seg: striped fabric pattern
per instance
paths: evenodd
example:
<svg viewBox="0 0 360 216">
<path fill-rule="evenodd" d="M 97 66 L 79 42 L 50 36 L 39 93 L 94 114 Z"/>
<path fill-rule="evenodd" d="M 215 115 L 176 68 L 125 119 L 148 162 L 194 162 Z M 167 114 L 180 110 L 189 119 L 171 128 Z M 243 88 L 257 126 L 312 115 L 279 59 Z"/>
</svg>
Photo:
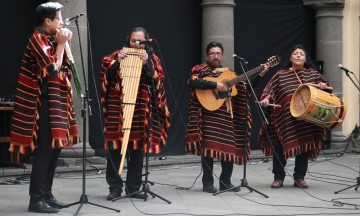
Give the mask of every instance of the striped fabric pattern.
<svg viewBox="0 0 360 216">
<path fill-rule="evenodd" d="M 246 108 L 249 96 L 249 94 L 245 88 L 243 83 L 240 83 L 236 85 L 239 94 L 231 98 L 234 119 L 227 111 L 225 103 L 217 110 L 213 111 L 209 111 L 203 108 L 199 102 L 194 91 L 192 89 L 189 104 L 189 118 L 186 136 L 186 152 L 196 155 L 208 156 L 222 160 L 232 162 L 236 164 L 244 164 L 244 148 L 247 147 L 247 158 L 249 158 L 250 152 L 251 120 L 250 114 L 246 115 Z M 221 75 L 221 72 L 213 73 L 213 69 L 206 64 L 201 64 L 196 66 L 192 69 L 191 76 L 192 79 L 207 77 L 217 77 Z M 248 123 L 247 137 L 245 141 L 246 124 Z"/>
<path fill-rule="evenodd" d="M 29 40 L 23 58 L 16 91 L 13 116 L 12 115 L 11 134 L 11 140 L 10 151 L 26 154 L 29 149 L 33 150 L 37 147 L 39 111 L 38 110 L 40 105 L 41 87 L 42 83 L 46 81 L 48 84 L 49 111 L 50 115 L 50 122 L 52 134 L 52 141 L 51 146 L 54 148 L 60 148 L 74 144 L 79 143 L 78 131 L 73 104 L 71 85 L 69 79 L 71 79 L 71 72 L 68 67 L 69 63 L 66 55 L 59 73 L 55 61 L 55 52 L 57 44 L 54 38 L 37 27 Z"/>
<path fill-rule="evenodd" d="M 259 141 L 265 155 L 271 155 L 273 151 L 271 143 L 274 143 L 277 138 L 282 145 L 285 159 L 296 156 L 304 152 L 310 152 L 309 159 L 316 158 L 325 140 L 325 130 L 319 126 L 294 118 L 290 112 L 290 104 L 292 96 L 300 85 L 299 78 L 302 84 L 323 82 L 329 84 L 320 73 L 313 69 L 309 68 L 304 68 L 295 72 L 292 70 L 280 70 L 275 74 L 264 89 L 261 99 L 268 98 L 271 103 L 280 104 L 281 108 L 272 109 L 268 108 L 268 114 L 270 117 L 271 124 L 269 126 L 263 125 L 259 134 Z M 269 139 L 267 136 L 268 133 Z"/>
<path fill-rule="evenodd" d="M 150 114 L 153 119 L 153 125 L 150 132 L 150 140 L 149 153 L 157 154 L 161 152 L 162 147 L 166 144 L 167 138 L 167 131 L 170 126 L 170 114 L 167 103 L 163 81 L 165 77 L 165 74 L 162 68 L 160 60 L 154 53 L 150 57 L 151 66 L 154 70 L 154 75 L 155 91 L 156 97 L 150 99 L 150 93 L 148 85 L 145 78 L 144 70 L 142 71 L 132 124 L 129 145 L 134 149 L 141 149 L 146 150 L 147 140 L 147 135 L 146 130 L 148 126 Z M 106 73 L 113 65 L 117 56 L 120 51 L 119 50 L 108 56 L 107 56 L 102 59 L 101 73 L 101 83 L 102 93 L 101 100 L 103 108 L 105 125 L 104 124 L 105 142 L 105 149 L 116 149 L 121 148 L 122 138 L 122 123 L 123 121 L 122 96 L 121 80 L 117 74 L 121 73 L 121 68 L 111 80 L 107 80 Z M 153 110 L 151 112 L 150 103 L 155 110 L 155 99 L 158 107 L 158 114 Z M 159 126 L 160 122 L 161 129 Z"/>
</svg>

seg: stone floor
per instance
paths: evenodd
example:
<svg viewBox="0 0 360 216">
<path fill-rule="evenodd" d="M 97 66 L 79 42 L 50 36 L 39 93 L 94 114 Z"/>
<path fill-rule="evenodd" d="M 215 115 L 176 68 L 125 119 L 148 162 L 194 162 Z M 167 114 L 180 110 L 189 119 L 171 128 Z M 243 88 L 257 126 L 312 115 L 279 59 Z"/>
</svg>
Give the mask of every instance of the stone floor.
<svg viewBox="0 0 360 216">
<path fill-rule="evenodd" d="M 96 204 L 86 203 L 79 209 L 79 203 L 65 209 L 61 209 L 58 215 L 72 215 L 78 210 L 80 215 L 127 215 L 131 216 L 144 215 L 292 215 L 360 215 L 360 194 L 354 187 L 336 194 L 334 192 L 355 184 L 359 181 L 360 156 L 356 153 L 341 154 L 324 150 L 317 160 L 310 163 L 306 178 L 309 188 L 305 190 L 293 187 L 293 181 L 291 177 L 293 170 L 294 161 L 290 158 L 286 168 L 288 175 L 285 180 L 283 189 L 271 189 L 270 185 L 273 179 L 272 170 L 272 159 L 263 157 L 259 151 L 252 151 L 250 162 L 246 166 L 246 178 L 248 185 L 259 192 L 251 192 L 243 186 L 239 193 L 227 192 L 215 195 L 202 192 L 200 157 L 187 155 L 177 156 L 167 156 L 165 160 L 159 160 L 159 158 L 150 158 L 149 167 L 149 179 L 155 184 L 150 186 L 151 191 L 171 202 L 171 205 L 157 197 L 141 200 L 126 198 L 115 201 L 107 201 L 108 187 L 105 178 L 105 163 L 94 163 L 88 162 L 86 167 L 85 192 L 89 202 Z M 2 169 L 0 176 L 0 215 L 14 215 L 18 216 L 25 215 L 39 215 L 27 212 L 29 198 L 28 191 L 29 183 L 28 175 L 31 171 L 31 165 L 27 169 L 11 168 L 7 167 Z M 53 192 L 57 199 L 63 202 L 71 203 L 79 201 L 82 193 L 82 166 L 69 165 L 64 167 L 58 167 L 53 188 Z M 234 166 L 232 182 L 237 187 L 244 178 L 244 166 Z M 215 163 L 214 169 L 215 177 L 215 185 L 218 189 L 218 181 L 216 176 L 220 176 L 221 168 L 219 163 Z M 96 205 L 101 205 L 120 210 L 119 213 Z M 122 176 L 126 176 L 125 171 Z"/>
</svg>

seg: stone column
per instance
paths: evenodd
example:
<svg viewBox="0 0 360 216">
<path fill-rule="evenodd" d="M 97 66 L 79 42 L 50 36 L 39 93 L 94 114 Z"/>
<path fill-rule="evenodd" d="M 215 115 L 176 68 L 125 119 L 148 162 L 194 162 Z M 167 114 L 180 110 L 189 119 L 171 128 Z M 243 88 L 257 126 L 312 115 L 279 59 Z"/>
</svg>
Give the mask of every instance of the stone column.
<svg viewBox="0 0 360 216">
<path fill-rule="evenodd" d="M 343 59 L 341 63 L 353 72 L 348 74 L 354 81 L 356 83 L 355 77 L 359 77 L 359 62 L 360 50 L 355 48 L 359 47 L 359 0 L 346 0 L 343 12 L 344 17 L 343 22 Z M 359 91 L 351 81 L 348 76 L 345 75 L 344 71 L 339 71 L 343 76 L 343 86 L 344 96 L 347 100 L 348 110 L 344 128 L 345 134 L 350 134 L 356 125 L 359 125 Z"/>
<path fill-rule="evenodd" d="M 82 93 L 84 93 L 84 77 L 81 58 L 78 33 L 77 28 L 75 22 L 73 22 L 68 26 L 64 25 L 64 27 L 69 28 L 73 33 L 71 44 L 71 48 L 81 83 L 82 87 Z M 62 13 L 63 19 L 69 18 L 81 13 L 87 13 L 87 5 L 86 0 L 55 0 L 64 6 Z M 85 76 L 88 77 L 88 47 L 87 28 L 87 24 L 86 17 L 82 15 L 78 20 L 80 36 L 84 65 Z M 61 153 L 60 158 L 67 158 L 66 163 L 73 163 L 77 164 L 81 162 L 80 159 L 82 156 L 82 152 L 83 144 L 81 143 L 73 147 L 74 150 L 70 149 L 63 149 Z M 74 83 L 72 81 L 74 104 L 76 112 L 76 118 L 78 125 L 80 138 L 83 142 L 83 119 L 81 115 L 81 111 L 83 108 L 82 101 L 77 95 Z M 88 142 L 89 140 L 87 136 L 86 141 L 86 156 L 89 157 L 94 156 L 94 152 L 91 148 Z M 87 125 L 87 134 L 88 136 L 88 123 Z M 71 157 L 74 161 L 67 159 Z"/>
<path fill-rule="evenodd" d="M 303 4 L 311 6 L 316 10 L 316 60 L 324 60 L 324 75 L 334 89 L 334 93 L 338 96 L 343 97 L 343 84 L 342 79 L 339 79 L 340 75 L 337 65 L 343 61 L 343 40 L 342 36 L 343 32 L 342 28 L 343 16 L 343 11 L 345 0 L 303 0 Z M 332 137 L 332 141 L 336 141 L 338 139 L 343 140 L 344 130 L 343 132 L 343 125 L 339 128 L 331 132 L 337 135 Z"/>
<path fill-rule="evenodd" d="M 202 0 L 203 15 L 202 22 L 202 59 L 205 60 L 206 58 L 206 46 L 212 41 L 218 41 L 222 43 L 224 48 L 224 56 L 222 64 L 227 67 L 234 69 L 234 62 L 232 56 L 234 52 L 234 7 L 235 5 L 234 0 Z"/>
</svg>

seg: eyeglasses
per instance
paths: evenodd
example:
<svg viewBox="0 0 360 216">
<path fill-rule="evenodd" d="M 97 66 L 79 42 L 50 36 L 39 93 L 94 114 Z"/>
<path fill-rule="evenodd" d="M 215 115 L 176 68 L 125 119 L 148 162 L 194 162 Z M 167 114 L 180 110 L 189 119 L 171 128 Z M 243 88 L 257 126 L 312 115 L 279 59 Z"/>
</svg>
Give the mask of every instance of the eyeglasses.
<svg viewBox="0 0 360 216">
<path fill-rule="evenodd" d="M 56 19 L 60 22 L 64 21 L 63 20 L 62 18 L 57 17 L 53 18 Z"/>
<path fill-rule="evenodd" d="M 224 54 L 221 52 L 212 52 L 208 53 L 208 55 L 213 57 L 217 56 L 221 56 Z"/>
</svg>

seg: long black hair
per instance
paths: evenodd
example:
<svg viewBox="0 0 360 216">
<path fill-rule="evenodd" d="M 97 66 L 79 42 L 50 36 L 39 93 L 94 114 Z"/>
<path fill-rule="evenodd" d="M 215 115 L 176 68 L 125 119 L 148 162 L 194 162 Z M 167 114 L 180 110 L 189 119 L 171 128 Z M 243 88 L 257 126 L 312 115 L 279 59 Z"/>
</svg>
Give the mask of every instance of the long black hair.
<svg viewBox="0 0 360 216">
<path fill-rule="evenodd" d="M 149 41 L 149 35 L 147 31 L 142 27 L 137 27 L 133 28 L 127 36 L 125 40 L 124 46 L 126 47 L 130 47 L 130 38 L 132 33 L 135 32 L 139 32 L 139 31 L 143 32 L 145 36 L 145 40 L 148 41 Z M 149 44 L 150 43 L 146 43 L 145 45 L 145 49 L 148 54 L 151 55 L 149 54 L 153 53 L 153 49 L 152 48 Z"/>
<path fill-rule="evenodd" d="M 44 3 L 38 6 L 36 10 L 36 24 L 37 26 L 41 26 L 44 22 L 46 18 L 50 18 L 52 20 L 56 17 L 56 13 L 57 11 L 61 11 L 63 7 L 60 3 L 56 2 L 46 2 L 48 3 Z"/>
<path fill-rule="evenodd" d="M 307 68 L 312 67 L 312 61 L 306 49 L 303 45 L 299 44 L 296 44 L 291 48 L 287 58 L 282 67 L 283 69 L 287 69 L 291 67 L 292 67 L 292 62 L 290 60 L 292 54 L 296 49 L 300 49 L 304 51 L 305 55 L 305 60 L 304 67 Z"/>
</svg>

